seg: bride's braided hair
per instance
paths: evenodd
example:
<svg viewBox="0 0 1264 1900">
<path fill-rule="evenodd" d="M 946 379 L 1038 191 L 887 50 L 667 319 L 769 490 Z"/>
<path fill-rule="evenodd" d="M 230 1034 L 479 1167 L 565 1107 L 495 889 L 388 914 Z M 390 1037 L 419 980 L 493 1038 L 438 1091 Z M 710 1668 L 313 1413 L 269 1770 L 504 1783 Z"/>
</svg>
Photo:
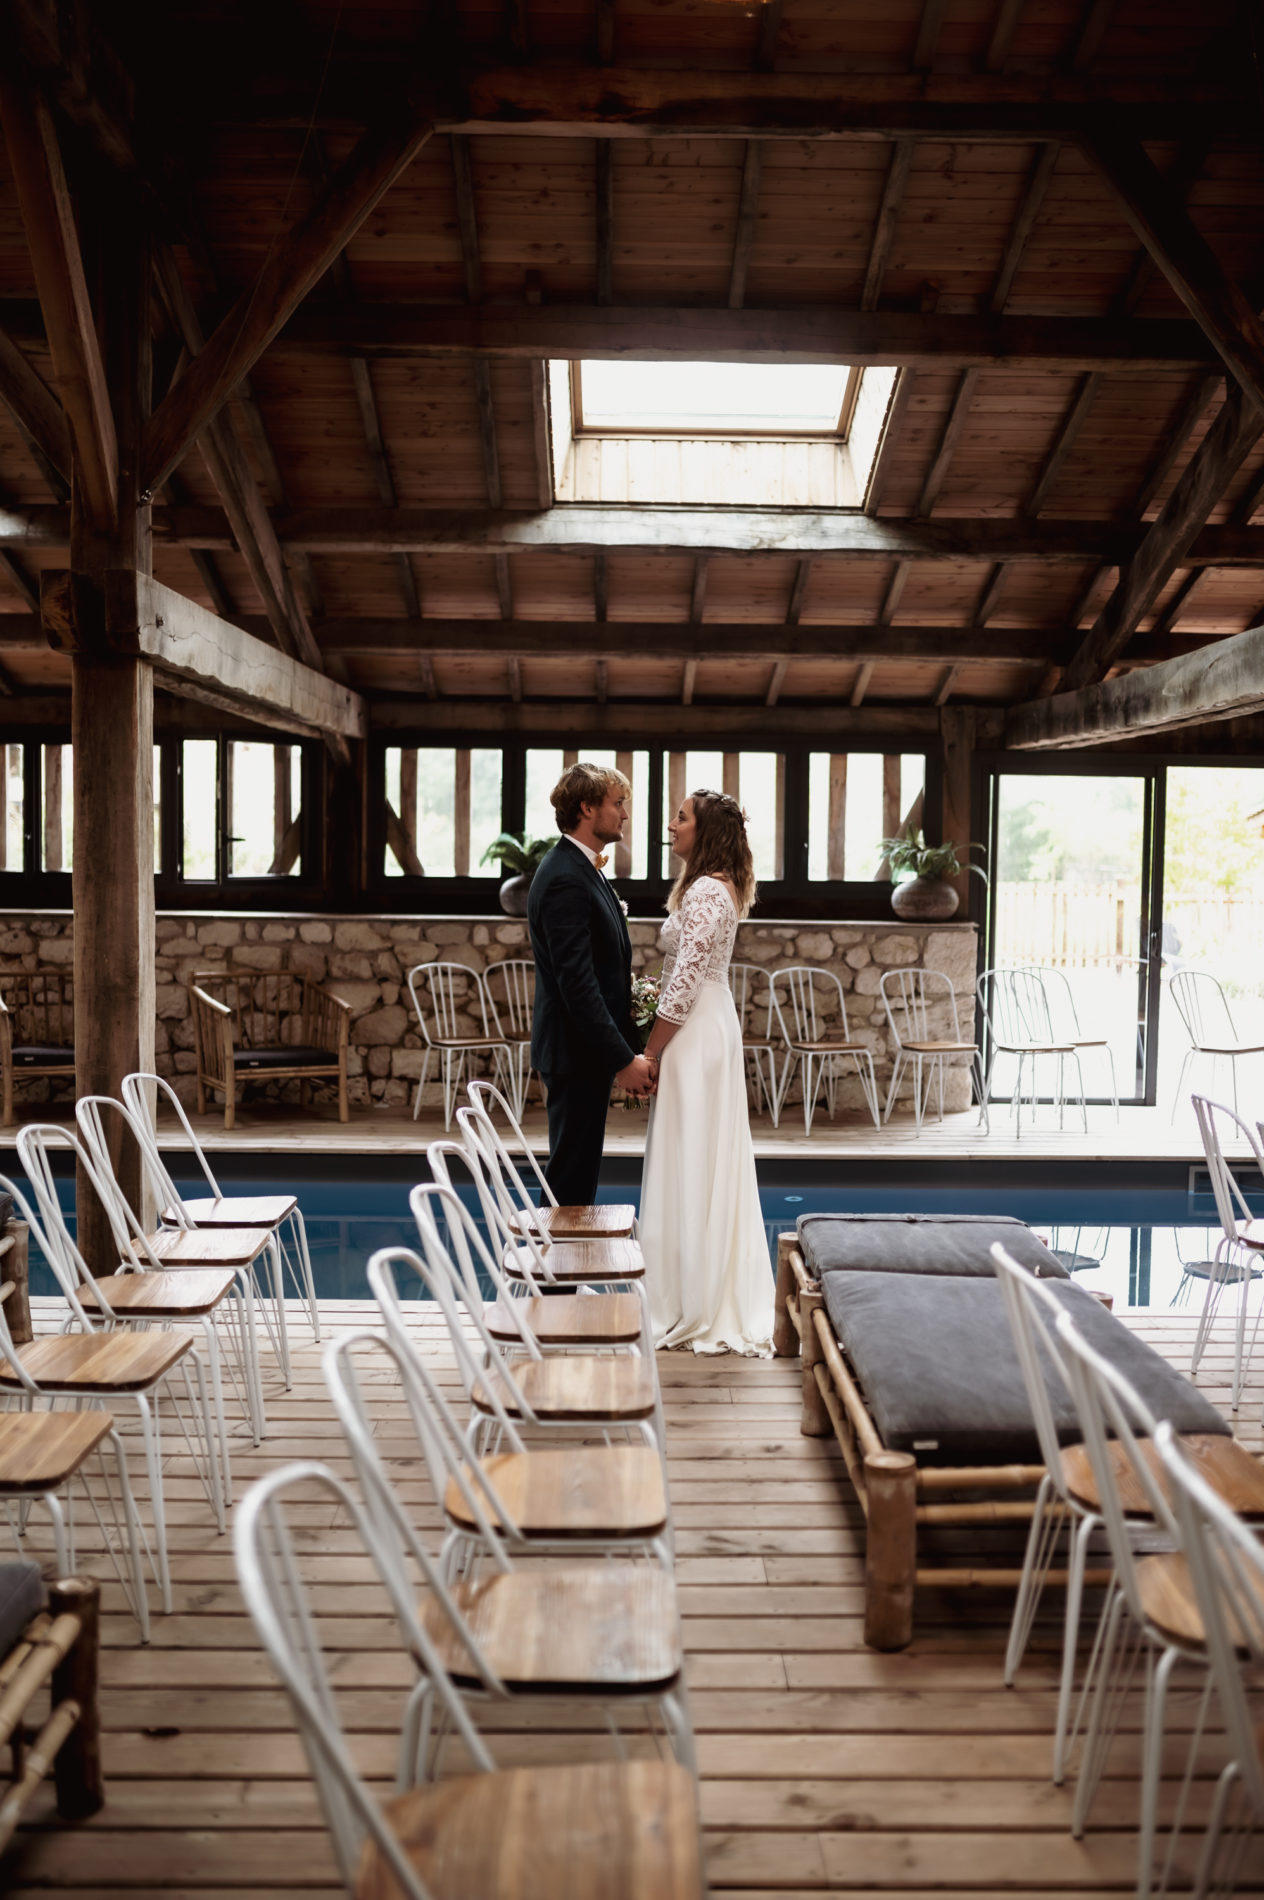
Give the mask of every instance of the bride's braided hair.
<svg viewBox="0 0 1264 1900">
<path fill-rule="evenodd" d="M 746 815 L 738 801 L 727 793 L 702 788 L 690 793 L 696 826 L 693 848 L 668 898 L 668 911 L 676 911 L 690 885 L 702 876 L 725 876 L 730 881 L 740 917 L 746 917 L 756 898 L 756 884 L 752 856 L 747 835 Z"/>
</svg>

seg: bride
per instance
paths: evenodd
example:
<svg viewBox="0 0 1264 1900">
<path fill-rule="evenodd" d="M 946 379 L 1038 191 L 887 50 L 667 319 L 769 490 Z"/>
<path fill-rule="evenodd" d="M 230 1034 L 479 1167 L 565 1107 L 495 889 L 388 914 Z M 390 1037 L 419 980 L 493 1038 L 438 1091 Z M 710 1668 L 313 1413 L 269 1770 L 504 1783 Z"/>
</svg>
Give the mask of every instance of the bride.
<svg viewBox="0 0 1264 1900">
<path fill-rule="evenodd" d="M 771 1349 L 773 1287 L 747 1112 L 741 1029 L 726 978 L 740 918 L 748 913 L 756 890 L 743 812 L 729 795 L 702 789 L 686 798 L 668 831 L 683 868 L 668 899 L 669 916 L 660 940 L 665 956 L 658 1014 L 646 1050 L 657 1084 L 647 1138 L 640 1221 L 656 1343 L 661 1347 L 690 1346 L 696 1352 L 768 1353 Z"/>
</svg>

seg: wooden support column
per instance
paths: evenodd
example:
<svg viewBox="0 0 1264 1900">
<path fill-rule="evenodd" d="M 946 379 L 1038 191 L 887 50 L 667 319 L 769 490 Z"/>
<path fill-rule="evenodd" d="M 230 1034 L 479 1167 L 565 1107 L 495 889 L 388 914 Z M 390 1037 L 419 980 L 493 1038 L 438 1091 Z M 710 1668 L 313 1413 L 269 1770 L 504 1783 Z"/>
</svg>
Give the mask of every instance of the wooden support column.
<svg viewBox="0 0 1264 1900">
<path fill-rule="evenodd" d="M 943 797 L 941 835 L 943 841 L 951 840 L 961 845 L 970 841 L 972 834 L 971 795 L 976 716 L 973 708 L 945 705 L 940 710 Z M 968 896 L 969 874 L 964 870 L 954 882 L 964 915 Z"/>
<path fill-rule="evenodd" d="M 455 754 L 454 811 L 454 876 L 467 876 L 470 872 L 471 838 L 471 751 L 467 748 L 459 748 Z"/>
<path fill-rule="evenodd" d="M 615 845 L 614 868 L 613 873 L 616 878 L 631 876 L 634 819 L 630 824 L 626 838 Z M 619 750 L 616 754 L 616 768 L 632 784 L 634 775 L 634 755 L 631 751 Z"/>
<path fill-rule="evenodd" d="M 829 760 L 827 843 L 827 879 L 840 880 L 845 877 L 845 837 L 848 754 L 831 754 Z"/>
</svg>

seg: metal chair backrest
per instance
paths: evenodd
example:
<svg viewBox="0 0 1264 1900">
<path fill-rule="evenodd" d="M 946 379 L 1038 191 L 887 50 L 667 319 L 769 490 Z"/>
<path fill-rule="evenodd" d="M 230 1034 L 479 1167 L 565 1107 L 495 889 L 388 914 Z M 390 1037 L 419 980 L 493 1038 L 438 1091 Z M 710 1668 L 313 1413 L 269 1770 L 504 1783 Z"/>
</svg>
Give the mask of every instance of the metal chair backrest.
<svg viewBox="0 0 1264 1900">
<path fill-rule="evenodd" d="M 1039 987 L 1043 1002 L 1044 1018 L 1050 1040 L 1063 1042 L 1083 1039 L 1073 987 L 1065 971 L 1054 966 L 1029 966 L 1027 974 Z"/>
<path fill-rule="evenodd" d="M 472 1159 L 461 1142 L 433 1142 L 426 1151 L 435 1182 L 417 1185 L 410 1193 L 410 1205 L 428 1260 L 437 1268 L 445 1263 L 454 1270 L 454 1289 L 486 1351 L 495 1358 L 503 1354 L 484 1322 L 484 1291 L 479 1276 L 481 1270 L 501 1306 L 515 1324 L 519 1348 L 535 1359 L 543 1356 L 520 1303 L 513 1296 L 492 1247 L 487 1244 L 471 1212 L 452 1181 L 447 1166 L 449 1159 L 459 1159 L 468 1169 Z M 504 1374 L 518 1399 L 517 1387 L 507 1366 Z"/>
<path fill-rule="evenodd" d="M 41 1222 L 18 1185 L 11 1178 L 0 1174 L 0 1191 L 11 1196 L 16 1216 L 28 1225 L 31 1239 L 45 1257 L 51 1259 L 51 1247 Z M 40 1387 L 23 1365 L 8 1326 L 4 1304 L 0 1302 L 0 1357 L 9 1367 L 20 1387 L 32 1396 L 40 1395 Z"/>
<path fill-rule="evenodd" d="M 779 1025 L 775 1027 L 775 1006 L 772 980 L 769 972 L 758 965 L 733 962 L 729 964 L 728 979 L 743 1036 L 768 1040 L 780 1033 Z M 767 1004 L 760 1022 L 761 1007 L 756 995 L 759 985 L 767 985 Z"/>
<path fill-rule="evenodd" d="M 1116 1574 L 1130 1612 L 1140 1628 L 1147 1620 L 1139 1583 L 1134 1545 L 1119 1486 L 1119 1460 L 1126 1466 L 1160 1533 L 1178 1539 L 1176 1519 L 1157 1473 L 1141 1451 L 1142 1441 L 1154 1439 L 1158 1423 L 1128 1380 L 1084 1339 L 1070 1314 L 1064 1311 L 1058 1322 L 1073 1399 L 1092 1471 Z"/>
<path fill-rule="evenodd" d="M 123 1078 L 122 1097 L 138 1127 L 145 1131 L 147 1142 L 169 1184 L 173 1205 L 182 1206 L 175 1184 L 161 1159 L 157 1136 L 157 1111 L 163 1096 L 174 1110 L 193 1155 L 213 1198 L 218 1201 L 225 1198 L 213 1172 L 208 1159 L 177 1092 L 169 1080 L 153 1073 L 135 1072 Z"/>
<path fill-rule="evenodd" d="M 519 1038 L 529 1036 L 532 1028 L 535 980 L 535 965 L 531 959 L 510 959 L 491 965 L 484 974 L 483 983 L 494 1026 L 494 1033 L 500 1035 L 511 1034 Z"/>
<path fill-rule="evenodd" d="M 1168 1479 L 1180 1536 L 1203 1626 L 1208 1657 L 1227 1738 L 1229 1757 L 1242 1780 L 1257 1819 L 1264 1811 L 1264 1767 L 1260 1760 L 1256 1715 L 1249 1699 L 1244 1670 L 1264 1664 L 1264 1551 L 1255 1528 L 1249 1527 L 1213 1489 L 1195 1467 L 1169 1422 L 1163 1421 L 1155 1434 L 1156 1449 Z"/>
<path fill-rule="evenodd" d="M 849 1034 L 844 994 L 840 980 L 835 973 L 813 966 L 791 966 L 769 974 L 772 1009 L 784 1039 L 793 1046 L 829 1040 L 849 1041 Z"/>
<path fill-rule="evenodd" d="M 84 1096 L 76 1104 L 76 1119 L 81 1136 L 95 1162 L 97 1189 L 107 1207 L 115 1240 L 126 1258 L 139 1268 L 157 1268 L 160 1264 L 151 1250 L 140 1217 L 123 1193 L 107 1134 L 107 1119 L 120 1124 L 122 1140 L 134 1139 L 149 1188 L 165 1207 L 170 1204 L 180 1226 L 190 1230 L 193 1225 L 145 1124 L 137 1119 L 125 1103 L 106 1096 Z"/>
<path fill-rule="evenodd" d="M 428 1144 L 427 1159 L 434 1181 L 455 1190 L 450 1163 L 458 1161 L 472 1180 L 487 1229 L 486 1239 L 463 1201 L 461 1218 L 446 1221 L 448 1240 L 461 1273 L 466 1299 L 482 1301 L 484 1296 L 480 1270 L 498 1300 L 514 1320 L 523 1345 L 534 1357 L 539 1352 L 534 1336 L 521 1313 L 500 1265 L 507 1249 L 513 1245 L 520 1255 L 529 1251 L 519 1236 L 510 1232 L 489 1179 L 490 1167 L 469 1126 L 474 1119 L 471 1110 L 463 1109 L 457 1113 L 464 1140 L 445 1138 Z M 529 1259 L 519 1261 L 529 1292 L 540 1291 Z M 543 1251 L 536 1242 L 535 1254 L 542 1260 Z"/>
<path fill-rule="evenodd" d="M 898 1046 L 917 1041 L 926 1041 L 939 1034 L 932 1022 L 932 1010 L 944 1007 L 951 1021 L 950 1038 L 955 1041 L 961 1040 L 955 993 L 950 979 L 942 972 L 919 968 L 900 968 L 886 971 L 880 979 L 879 988 L 891 1033 Z"/>
<path fill-rule="evenodd" d="M 355 1890 L 363 1846 L 369 1838 L 383 1856 L 405 1900 L 430 1900 L 430 1896 L 377 1802 L 355 1768 L 339 1716 L 337 1697 L 320 1638 L 320 1627 L 302 1575 L 298 1555 L 305 1537 L 291 1525 L 290 1506 L 299 1517 L 314 1488 L 325 1493 L 343 1525 L 350 1529 L 390 1599 L 396 1617 L 410 1628 L 446 1713 L 482 1771 L 495 1765 L 412 1606 L 400 1590 L 396 1568 L 382 1560 L 369 1516 L 334 1472 L 313 1461 L 288 1465 L 257 1481 L 235 1512 L 234 1547 L 239 1586 L 261 1642 L 289 1697 L 323 1808 L 347 1891 Z"/>
<path fill-rule="evenodd" d="M 1221 984 L 1208 972 L 1186 969 L 1178 972 L 1170 979 L 1170 994 L 1194 1047 L 1200 1049 L 1212 1044 L 1223 1046 L 1237 1044 L 1237 1030 Z"/>
<path fill-rule="evenodd" d="M 1003 1297 L 1043 1459 L 1055 1491 L 1065 1502 L 1067 1491 L 1062 1468 L 1061 1449 L 1044 1369 L 1045 1363 L 1051 1363 L 1064 1388 L 1071 1393 L 1070 1379 L 1055 1328 L 1065 1308 L 1044 1281 L 1014 1260 L 1001 1243 L 994 1243 L 990 1249 Z"/>
<path fill-rule="evenodd" d="M 515 1199 L 520 1199 L 523 1210 L 531 1210 L 535 1205 L 504 1139 L 496 1125 L 492 1107 L 498 1108 L 513 1134 L 519 1151 L 529 1163 L 539 1188 L 549 1204 L 557 1206 L 556 1198 L 506 1097 L 494 1084 L 484 1079 L 473 1079 L 466 1084 L 471 1109 L 479 1118 L 485 1132 L 484 1149 L 493 1155 L 508 1184 L 512 1184 Z"/>
<path fill-rule="evenodd" d="M 1229 1124 L 1245 1138 L 1264 1181 L 1264 1148 L 1255 1130 L 1233 1110 L 1202 1095 L 1192 1093 L 1191 1100 L 1210 1177 L 1217 1210 L 1225 1240 L 1236 1241 L 1241 1224 L 1253 1218 L 1244 1194 L 1225 1157 L 1219 1123 Z"/>
<path fill-rule="evenodd" d="M 1024 966 L 995 967 L 982 973 L 976 986 L 981 1018 L 987 1021 L 992 1039 L 999 1048 L 1012 1050 L 1053 1043 L 1053 1029 L 1048 1003 L 1039 972 Z"/>
<path fill-rule="evenodd" d="M 24 1172 L 34 1191 L 40 1214 L 40 1246 L 81 1330 L 91 1333 L 106 1325 L 115 1317 L 107 1296 L 101 1290 L 72 1237 L 59 1200 L 51 1156 L 55 1150 L 72 1152 L 107 1211 L 114 1234 L 114 1220 L 104 1183 L 100 1180 L 95 1160 L 73 1129 L 57 1124 L 27 1124 L 18 1132 L 17 1151 Z M 91 1288 L 99 1304 L 91 1316 L 77 1297 L 79 1287 Z"/>
<path fill-rule="evenodd" d="M 415 1013 L 427 1045 L 462 1042 L 488 1037 L 487 1000 L 479 974 L 464 964 L 448 961 L 416 965 L 409 971 L 407 981 Z M 423 988 L 428 998 L 432 1021 L 428 1019 L 419 990 Z"/>
<path fill-rule="evenodd" d="M 464 1147 L 464 1161 L 475 1180 L 491 1246 L 497 1248 L 502 1261 L 513 1251 L 516 1273 L 520 1271 L 529 1290 L 538 1294 L 540 1282 L 553 1283 L 555 1277 L 548 1263 L 549 1237 L 539 1228 L 538 1209 L 530 1200 L 524 1183 L 503 1147 L 494 1141 L 495 1130 L 470 1106 L 457 1111 L 456 1119 Z M 447 1179 L 436 1162 L 436 1177 Z"/>
</svg>

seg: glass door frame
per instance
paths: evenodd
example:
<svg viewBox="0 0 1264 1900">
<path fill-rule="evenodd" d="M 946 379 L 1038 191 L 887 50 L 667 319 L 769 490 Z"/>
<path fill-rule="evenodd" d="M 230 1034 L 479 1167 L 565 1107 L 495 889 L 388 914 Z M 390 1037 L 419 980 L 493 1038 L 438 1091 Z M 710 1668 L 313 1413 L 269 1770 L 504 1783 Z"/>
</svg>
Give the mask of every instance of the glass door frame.
<svg viewBox="0 0 1264 1900">
<path fill-rule="evenodd" d="M 1155 1106 L 1157 1101 L 1158 1037 L 1162 963 L 1163 850 L 1166 810 L 1166 758 L 1062 751 L 997 753 L 977 756 L 976 809 L 985 813 L 988 881 L 979 946 L 979 972 L 992 968 L 996 941 L 999 880 L 996 874 L 1000 814 L 999 781 L 1002 777 L 1123 777 L 1141 779 L 1143 788 L 1139 906 L 1137 1007 L 1139 1046 L 1130 1093 L 1124 1077 L 1120 1077 L 1120 1106 Z M 1088 1096 L 1089 1106 L 1109 1106 L 1108 1096 Z"/>
</svg>

